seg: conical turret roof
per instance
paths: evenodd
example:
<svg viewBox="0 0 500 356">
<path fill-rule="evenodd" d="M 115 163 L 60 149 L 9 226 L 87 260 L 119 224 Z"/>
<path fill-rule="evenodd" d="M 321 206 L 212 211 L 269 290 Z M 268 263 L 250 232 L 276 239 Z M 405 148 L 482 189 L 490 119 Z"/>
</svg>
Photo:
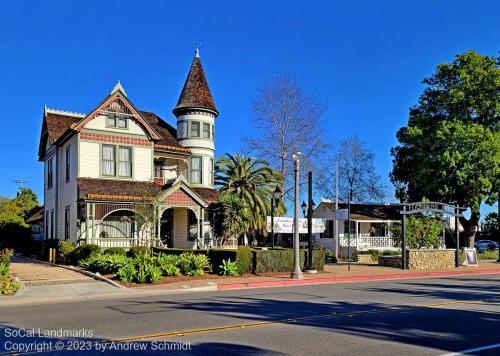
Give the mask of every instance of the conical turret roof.
<svg viewBox="0 0 500 356">
<path fill-rule="evenodd" d="M 218 115 L 218 112 L 215 106 L 201 63 L 198 50 L 197 50 L 187 78 L 176 106 L 173 110 L 174 115 L 175 114 L 185 109 L 190 109 L 197 108 L 206 109 L 211 111 Z"/>
</svg>

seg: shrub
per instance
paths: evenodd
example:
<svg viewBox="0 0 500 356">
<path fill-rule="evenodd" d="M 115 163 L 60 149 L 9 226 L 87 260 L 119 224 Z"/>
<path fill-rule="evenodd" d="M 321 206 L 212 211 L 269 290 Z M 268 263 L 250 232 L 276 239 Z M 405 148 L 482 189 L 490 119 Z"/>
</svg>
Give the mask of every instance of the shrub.
<svg viewBox="0 0 500 356">
<path fill-rule="evenodd" d="M 407 219 L 406 234 L 406 247 L 410 249 L 431 248 L 438 248 L 441 244 L 440 237 L 443 227 L 443 222 L 432 217 L 422 216 L 412 216 Z M 395 242 L 395 246 L 401 246 L 401 228 L 400 224 L 394 224 L 391 230 Z"/>
<path fill-rule="evenodd" d="M 329 250 L 325 250 L 325 263 L 337 263 L 338 261 L 333 252 L 334 251 Z"/>
<path fill-rule="evenodd" d="M 75 244 L 70 240 L 62 240 L 58 242 L 58 253 L 60 262 L 65 263 L 65 264 L 71 262 L 71 255 L 76 248 Z"/>
<path fill-rule="evenodd" d="M 221 273 L 220 267 L 224 260 L 230 260 L 235 261 L 237 258 L 237 251 L 234 249 L 227 249 L 218 248 L 214 249 L 209 249 L 208 256 L 210 260 L 212 272 L 219 274 Z"/>
<path fill-rule="evenodd" d="M 238 273 L 241 275 L 245 273 L 251 273 L 253 268 L 252 250 L 250 247 L 244 246 L 240 246 L 237 251 L 236 254 L 236 261 L 235 261 L 237 268 Z"/>
<path fill-rule="evenodd" d="M 293 269 L 293 249 L 276 249 L 274 250 L 259 250 L 253 251 L 254 264 L 253 273 L 280 272 L 287 272 Z M 313 268 L 319 271 L 324 270 L 325 256 L 325 251 L 321 250 L 313 250 Z M 302 269 L 304 266 L 306 251 L 302 249 L 299 254 L 300 260 L 299 262 Z"/>
<path fill-rule="evenodd" d="M 169 248 L 153 247 L 152 249 L 153 253 L 157 254 L 162 253 L 169 255 L 180 255 L 186 252 L 190 252 L 196 254 L 202 254 L 206 255 L 207 254 L 206 250 L 202 249 L 193 249 L 173 248 Z M 221 250 L 223 249 L 219 249 L 217 250 Z"/>
<path fill-rule="evenodd" d="M 102 253 L 105 255 L 119 255 L 126 256 L 127 254 L 124 248 L 118 247 L 110 247 L 112 248 L 108 248 Z"/>
<path fill-rule="evenodd" d="M 145 246 L 133 246 L 135 247 L 131 247 L 127 254 L 128 257 L 134 258 L 140 255 L 146 255 L 150 256 L 152 253 L 151 249 Z"/>
<path fill-rule="evenodd" d="M 236 262 L 232 262 L 229 258 L 229 260 L 223 260 L 223 264 L 218 267 L 221 269 L 221 274 L 228 276 L 234 276 L 238 274 L 238 270 Z"/>
<path fill-rule="evenodd" d="M 127 263 L 118 270 L 117 273 L 118 278 L 122 281 L 129 282 L 133 282 L 136 277 L 137 271 L 133 262 L 134 261 L 129 260 L 128 263 Z"/>
<path fill-rule="evenodd" d="M 0 261 L 0 276 L 4 276 L 8 275 L 9 271 L 9 265 L 5 262 L 4 261 Z"/>
<path fill-rule="evenodd" d="M 209 267 L 209 261 L 206 255 L 199 254 L 197 255 L 190 252 L 187 252 L 180 255 L 180 259 L 179 266 L 183 274 L 191 276 L 199 276 L 203 275 L 204 269 Z"/>
<path fill-rule="evenodd" d="M 98 254 L 101 252 L 101 248 L 99 246 L 91 244 L 86 244 L 84 245 L 79 246 L 69 255 L 71 255 L 70 260 L 74 263 L 78 263 L 82 260 L 88 259 L 90 257 Z"/>
<path fill-rule="evenodd" d="M 169 276 L 177 276 L 181 274 L 181 271 L 179 267 L 180 261 L 180 257 L 177 255 L 168 255 L 161 253 L 156 257 L 156 259 L 157 265 L 160 267 L 163 272 L 164 275 Z"/>
<path fill-rule="evenodd" d="M 16 282 L 16 280 L 7 275 L 0 275 L 0 295 L 7 295 L 14 294 L 19 288 L 19 283 Z"/>
<path fill-rule="evenodd" d="M 149 283 L 151 283 L 155 284 L 159 282 L 161 280 L 162 272 L 161 268 L 155 265 L 151 264 L 147 264 L 143 267 L 145 268 L 146 278 Z"/>
<path fill-rule="evenodd" d="M 118 255 L 109 255 L 97 254 L 99 255 L 94 255 L 85 260 L 80 261 L 79 265 L 84 268 L 90 270 L 94 272 L 98 272 L 102 274 L 113 274 L 117 273 L 120 268 L 127 264 L 129 260 L 126 256 Z"/>
<path fill-rule="evenodd" d="M 14 254 L 14 250 L 13 249 L 5 248 L 0 250 L 0 263 L 4 263 L 7 265 L 11 264 L 10 263 L 10 259 L 13 255 Z"/>
</svg>

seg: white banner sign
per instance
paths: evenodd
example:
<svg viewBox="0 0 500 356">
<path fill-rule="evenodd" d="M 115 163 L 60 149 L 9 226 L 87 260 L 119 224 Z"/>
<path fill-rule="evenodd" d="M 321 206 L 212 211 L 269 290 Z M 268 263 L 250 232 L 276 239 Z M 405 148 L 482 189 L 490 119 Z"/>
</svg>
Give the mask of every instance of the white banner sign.
<svg viewBox="0 0 500 356">
<path fill-rule="evenodd" d="M 336 220 L 342 220 L 347 221 L 348 219 L 348 209 L 338 209 L 336 212 Z"/>
<path fill-rule="evenodd" d="M 293 218 L 285 217 L 274 217 L 274 233 L 293 233 Z M 323 219 L 313 218 L 312 221 L 312 233 L 323 233 L 325 229 L 325 223 Z M 307 229 L 308 225 L 307 219 L 303 218 L 299 218 L 299 233 L 308 233 Z M 267 215 L 267 222 L 266 227 L 268 232 L 271 232 L 271 217 Z"/>
</svg>

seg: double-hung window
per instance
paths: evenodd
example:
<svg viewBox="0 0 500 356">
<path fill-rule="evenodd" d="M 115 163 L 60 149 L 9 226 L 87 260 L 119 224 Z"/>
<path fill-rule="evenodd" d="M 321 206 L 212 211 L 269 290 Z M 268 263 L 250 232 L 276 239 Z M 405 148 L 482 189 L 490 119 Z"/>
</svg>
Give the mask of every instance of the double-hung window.
<svg viewBox="0 0 500 356">
<path fill-rule="evenodd" d="M 192 122 L 191 125 L 191 137 L 200 137 L 200 123 L 198 122 Z"/>
<path fill-rule="evenodd" d="M 102 148 L 102 174 L 105 176 L 114 176 L 117 174 L 115 173 L 116 167 L 116 157 L 115 146 L 111 145 L 103 145 Z"/>
<path fill-rule="evenodd" d="M 212 126 L 212 132 L 211 130 L 212 136 L 211 134 L 212 140 L 213 142 L 214 140 L 214 125 L 210 125 Z"/>
<path fill-rule="evenodd" d="M 126 129 L 128 126 L 127 118 L 118 116 L 119 115 L 111 115 L 106 117 L 106 127 L 117 128 Z"/>
<path fill-rule="evenodd" d="M 198 156 L 195 156 L 191 157 L 191 183 L 197 183 L 201 184 L 202 182 L 202 157 Z"/>
<path fill-rule="evenodd" d="M 211 139 L 210 138 L 210 124 L 208 123 L 203 123 L 203 138 Z"/>
<path fill-rule="evenodd" d="M 65 171 L 66 181 L 69 181 L 70 179 L 70 147 L 69 145 L 66 149 L 65 154 Z"/>
<path fill-rule="evenodd" d="M 131 148 L 129 147 L 119 147 L 118 152 L 119 152 L 118 159 L 118 175 L 121 177 L 132 177 L 132 155 Z"/>
<path fill-rule="evenodd" d="M 47 166 L 47 186 L 48 188 L 52 188 L 53 186 L 53 160 L 52 158 L 48 161 Z"/>
<path fill-rule="evenodd" d="M 214 161 L 211 157 L 209 163 L 209 177 L 212 187 L 214 184 Z"/>
</svg>

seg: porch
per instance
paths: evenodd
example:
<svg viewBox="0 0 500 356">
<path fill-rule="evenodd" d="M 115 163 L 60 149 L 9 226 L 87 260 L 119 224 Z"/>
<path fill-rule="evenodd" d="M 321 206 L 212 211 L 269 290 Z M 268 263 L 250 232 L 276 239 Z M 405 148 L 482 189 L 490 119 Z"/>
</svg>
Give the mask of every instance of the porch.
<svg viewBox="0 0 500 356">
<path fill-rule="evenodd" d="M 394 225 L 400 225 L 400 220 L 389 220 L 385 221 L 375 220 L 371 221 L 361 220 L 351 220 L 351 227 L 350 229 L 351 237 L 349 242 L 348 236 L 347 221 L 344 225 L 344 231 L 339 233 L 339 246 L 341 255 L 347 255 L 345 254 L 350 241 L 350 247 L 356 251 L 379 250 L 397 250 L 400 248 L 396 246 L 396 241 L 393 237 L 391 231 Z"/>
</svg>

